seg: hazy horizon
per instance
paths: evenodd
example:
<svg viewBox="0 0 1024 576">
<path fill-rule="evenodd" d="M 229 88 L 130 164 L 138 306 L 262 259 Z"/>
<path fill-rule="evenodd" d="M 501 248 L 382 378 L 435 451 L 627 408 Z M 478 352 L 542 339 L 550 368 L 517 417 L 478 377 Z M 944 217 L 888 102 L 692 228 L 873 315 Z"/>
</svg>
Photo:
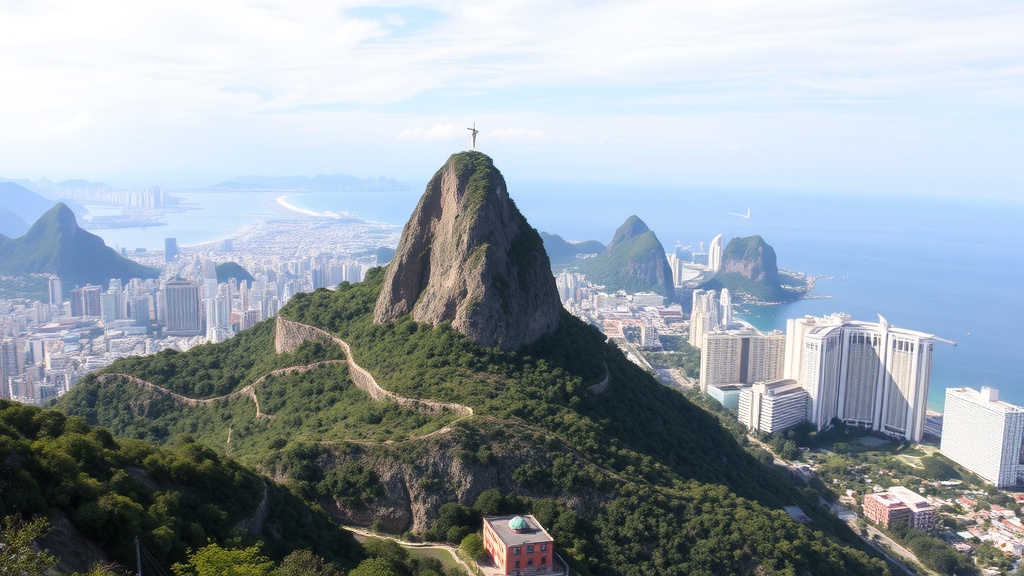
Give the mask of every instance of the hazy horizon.
<svg viewBox="0 0 1024 576">
<path fill-rule="evenodd" d="M 0 143 L 0 178 L 98 179 L 113 185 L 203 186 L 246 174 L 277 176 L 333 174 L 425 181 L 448 155 L 469 147 L 469 125 L 480 128 L 479 149 L 494 158 L 504 173 L 524 180 L 790 191 L 843 191 L 1020 199 L 1024 176 L 1018 166 L 1024 154 L 1024 64 L 1024 4 L 995 0 L 969 4 L 914 1 L 895 5 L 873 1 L 753 3 L 639 2 L 501 2 L 486 6 L 466 1 L 253 3 L 241 1 L 136 3 L 117 0 L 86 2 L 0 2 L 0 48 L 17 58 L 0 59 L 5 88 L 0 124 L 11 137 Z"/>
</svg>

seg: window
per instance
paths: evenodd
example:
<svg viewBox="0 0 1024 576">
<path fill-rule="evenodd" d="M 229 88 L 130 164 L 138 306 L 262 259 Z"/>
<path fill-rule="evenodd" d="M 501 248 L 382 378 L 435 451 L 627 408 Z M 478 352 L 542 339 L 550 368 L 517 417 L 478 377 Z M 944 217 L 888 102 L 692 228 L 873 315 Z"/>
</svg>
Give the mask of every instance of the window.
<svg viewBox="0 0 1024 576">
<path fill-rule="evenodd" d="M 520 555 L 521 553 L 521 547 L 516 547 L 512 550 L 514 550 L 513 554 L 516 555 Z"/>
<path fill-rule="evenodd" d="M 541 552 L 546 552 L 547 550 L 547 545 L 548 544 L 544 543 L 542 544 L 541 545 Z"/>
<path fill-rule="evenodd" d="M 520 560 L 516 560 L 515 563 L 515 567 L 516 569 L 520 568 Z"/>
<path fill-rule="evenodd" d="M 534 562 L 534 560 L 533 558 L 529 558 L 527 561 L 527 566 L 533 566 Z"/>
<path fill-rule="evenodd" d="M 547 558 L 546 556 L 542 556 L 541 559 L 541 565 L 546 565 L 547 563 Z"/>
<path fill-rule="evenodd" d="M 526 551 L 528 554 L 534 552 L 534 545 L 531 544 L 526 546 Z"/>
</svg>

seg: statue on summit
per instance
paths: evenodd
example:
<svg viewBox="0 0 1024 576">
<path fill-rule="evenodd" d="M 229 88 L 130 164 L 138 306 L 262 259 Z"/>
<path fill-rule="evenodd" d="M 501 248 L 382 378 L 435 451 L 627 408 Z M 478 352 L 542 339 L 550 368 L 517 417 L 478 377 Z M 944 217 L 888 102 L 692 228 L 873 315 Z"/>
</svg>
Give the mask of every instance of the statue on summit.
<svg viewBox="0 0 1024 576">
<path fill-rule="evenodd" d="M 477 135 L 479 131 L 475 127 L 475 121 L 472 127 L 466 129 L 471 131 L 472 149 L 475 150 L 476 148 L 476 141 Z"/>
</svg>

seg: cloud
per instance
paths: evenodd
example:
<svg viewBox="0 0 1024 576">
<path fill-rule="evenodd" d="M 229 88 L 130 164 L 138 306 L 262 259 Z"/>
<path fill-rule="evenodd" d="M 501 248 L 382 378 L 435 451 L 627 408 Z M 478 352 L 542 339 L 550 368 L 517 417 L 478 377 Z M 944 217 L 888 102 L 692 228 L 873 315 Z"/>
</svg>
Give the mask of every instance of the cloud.
<svg viewBox="0 0 1024 576">
<path fill-rule="evenodd" d="M 428 128 L 415 128 L 402 130 L 397 137 L 400 140 L 444 140 L 465 137 L 466 134 L 451 124 L 436 124 Z"/>
</svg>

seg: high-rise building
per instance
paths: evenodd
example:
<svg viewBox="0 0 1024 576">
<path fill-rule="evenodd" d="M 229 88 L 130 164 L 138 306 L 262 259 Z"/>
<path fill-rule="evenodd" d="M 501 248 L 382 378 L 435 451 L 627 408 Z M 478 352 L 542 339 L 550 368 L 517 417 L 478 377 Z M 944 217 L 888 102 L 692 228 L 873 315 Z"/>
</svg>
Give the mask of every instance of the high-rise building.
<svg viewBox="0 0 1024 576">
<path fill-rule="evenodd" d="M 189 336 L 201 334 L 202 330 L 199 288 L 195 283 L 178 278 L 167 282 L 163 290 L 166 319 L 166 334 L 171 335 Z"/>
<path fill-rule="evenodd" d="M 710 271 L 717 272 L 721 269 L 723 253 L 723 236 L 720 234 L 715 236 L 710 245 L 708 255 L 708 267 Z"/>
<path fill-rule="evenodd" d="M 780 379 L 784 374 L 784 354 L 786 342 L 786 335 L 779 331 L 765 334 L 750 329 L 744 330 L 715 331 L 706 333 L 701 348 L 700 389 L 707 394 L 709 386 L 732 384 L 749 384 Z"/>
<path fill-rule="evenodd" d="M 877 323 L 852 321 L 845 315 L 835 315 L 824 318 L 809 317 L 788 321 L 788 343 L 786 349 L 785 376 L 801 383 L 813 399 L 810 420 L 820 429 L 827 427 L 833 418 L 838 418 L 850 425 L 861 426 L 918 443 L 923 438 L 934 335 L 892 327 L 881 315 Z"/>
<path fill-rule="evenodd" d="M 716 300 L 716 292 L 698 289 L 693 291 L 692 300 L 692 306 L 689 329 L 689 344 L 697 348 L 702 348 L 705 333 L 710 332 L 720 327 L 718 312 L 720 303 Z"/>
<path fill-rule="evenodd" d="M 732 323 L 732 309 L 731 296 L 728 288 L 723 287 L 720 294 L 719 309 L 719 319 L 721 327 L 725 329 L 728 329 Z"/>
<path fill-rule="evenodd" d="M 165 263 L 169 263 L 174 262 L 178 253 L 178 248 L 176 238 L 165 238 Z"/>
<path fill-rule="evenodd" d="M 806 421 L 807 406 L 809 399 L 807 392 L 794 380 L 780 379 L 772 381 L 755 383 L 751 387 L 740 391 L 738 410 L 738 419 L 750 429 L 770 433 L 780 432 Z"/>
<path fill-rule="evenodd" d="M 940 452 L 999 488 L 1016 485 L 1020 479 L 1020 455 L 1024 433 L 1024 408 L 1000 401 L 997 389 L 984 387 L 979 392 L 969 388 L 946 388 Z"/>
<path fill-rule="evenodd" d="M 11 384 L 21 373 L 21 364 L 19 356 L 18 342 L 11 338 L 5 338 L 0 341 L 0 396 L 7 398 L 11 398 L 15 395 L 12 391 Z"/>
<path fill-rule="evenodd" d="M 101 317 L 102 310 L 101 305 L 101 295 L 102 287 L 95 285 L 87 285 L 85 286 L 76 288 L 71 291 L 71 315 L 74 317 L 93 317 L 97 318 Z"/>
<path fill-rule="evenodd" d="M 56 276 L 51 276 L 49 279 L 49 303 L 55 314 L 59 315 L 62 314 L 63 308 L 63 299 L 62 284 L 60 278 Z"/>
</svg>

